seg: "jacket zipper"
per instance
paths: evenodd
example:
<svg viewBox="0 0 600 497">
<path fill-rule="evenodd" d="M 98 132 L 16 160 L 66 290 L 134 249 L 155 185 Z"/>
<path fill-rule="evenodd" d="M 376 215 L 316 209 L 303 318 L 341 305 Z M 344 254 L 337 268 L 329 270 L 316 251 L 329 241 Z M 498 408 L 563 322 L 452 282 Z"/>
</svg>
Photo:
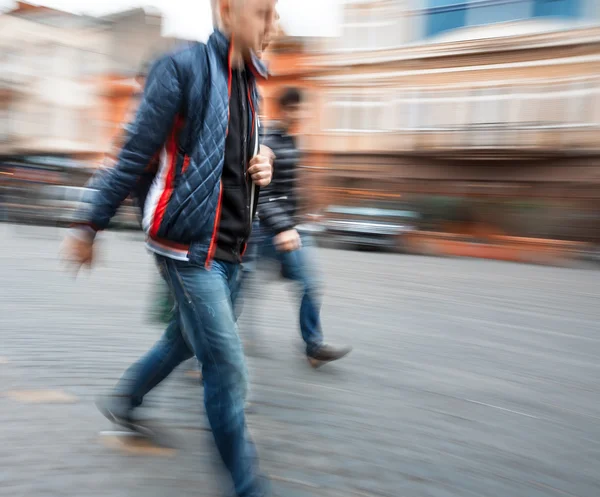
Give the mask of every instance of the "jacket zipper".
<svg viewBox="0 0 600 497">
<path fill-rule="evenodd" d="M 219 181 L 219 193 L 212 235 L 205 263 L 205 268 L 210 269 L 216 248 L 216 244 L 218 235 L 218 231 L 220 222 L 223 188 L 222 177 Z M 233 51 L 233 38 L 231 39 L 229 49 L 227 66 L 228 76 L 227 121 L 226 136 L 228 135 L 230 122 L 229 103 L 231 98 L 232 72 L 232 65 L 231 63 Z"/>
<path fill-rule="evenodd" d="M 245 90 L 247 86 L 247 82 L 245 78 L 243 80 L 241 72 L 237 72 L 240 79 L 239 90 L 240 98 L 241 112 L 243 119 L 243 135 L 242 142 L 243 148 L 242 161 L 242 165 L 244 172 L 244 178 L 245 196 L 246 194 L 245 202 L 246 210 L 245 214 L 247 219 L 251 216 L 251 207 L 248 202 L 250 202 L 249 186 L 248 182 L 249 178 L 248 171 L 248 119 L 249 115 L 246 111 L 249 107 L 246 101 L 247 98 Z M 245 232 L 246 238 L 249 236 L 252 222 L 253 221 L 249 218 L 248 226 Z"/>
<path fill-rule="evenodd" d="M 250 106 L 250 110 L 252 114 L 251 125 L 252 129 L 250 132 L 250 138 L 254 137 L 254 145 L 251 158 L 257 155 L 259 151 L 258 119 L 252 98 L 252 93 L 250 87 L 248 87 L 248 101 Z M 255 206 L 256 186 L 250 177 L 250 186 L 249 211 L 249 234 L 251 233 L 254 219 L 256 212 L 254 208 Z"/>
</svg>

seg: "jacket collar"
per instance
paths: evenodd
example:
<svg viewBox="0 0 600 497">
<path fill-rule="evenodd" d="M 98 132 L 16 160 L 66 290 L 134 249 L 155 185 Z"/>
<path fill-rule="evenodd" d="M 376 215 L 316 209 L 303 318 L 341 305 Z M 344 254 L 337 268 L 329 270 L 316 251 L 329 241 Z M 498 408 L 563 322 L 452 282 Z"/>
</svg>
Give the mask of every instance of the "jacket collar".
<svg viewBox="0 0 600 497">
<path fill-rule="evenodd" d="M 218 56 L 228 64 L 229 64 L 229 57 L 232 46 L 231 39 L 219 30 L 215 30 L 209 39 L 208 46 L 215 50 Z M 252 52 L 250 59 L 245 61 L 246 66 L 255 77 L 260 80 L 264 80 L 268 79 L 268 72 L 264 63 Z"/>
</svg>

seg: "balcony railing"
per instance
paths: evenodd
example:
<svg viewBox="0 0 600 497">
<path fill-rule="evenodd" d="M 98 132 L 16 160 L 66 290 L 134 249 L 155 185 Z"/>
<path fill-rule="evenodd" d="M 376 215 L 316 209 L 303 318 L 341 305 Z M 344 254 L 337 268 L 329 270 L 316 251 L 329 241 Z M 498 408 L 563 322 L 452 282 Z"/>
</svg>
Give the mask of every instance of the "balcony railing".
<svg viewBox="0 0 600 497">
<path fill-rule="evenodd" d="M 543 151 L 600 150 L 600 83 L 578 82 L 558 87 L 498 88 L 475 89 L 452 92 L 421 92 L 417 95 L 399 96 L 400 91 L 363 100 L 348 98 L 331 102 L 323 115 L 334 124 L 326 127 L 327 139 L 315 144 L 321 148 L 387 152 L 400 151 L 436 152 L 441 150 L 514 149 L 527 149 Z"/>
</svg>

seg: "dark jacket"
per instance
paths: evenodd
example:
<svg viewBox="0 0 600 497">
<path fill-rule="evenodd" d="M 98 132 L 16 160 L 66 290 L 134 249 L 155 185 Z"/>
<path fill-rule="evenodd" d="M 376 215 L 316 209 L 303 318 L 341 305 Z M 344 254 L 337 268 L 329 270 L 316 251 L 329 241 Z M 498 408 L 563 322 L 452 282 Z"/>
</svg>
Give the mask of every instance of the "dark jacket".
<svg viewBox="0 0 600 497">
<path fill-rule="evenodd" d="M 150 247 L 159 252 L 173 251 L 190 262 L 209 265 L 214 255 L 219 224 L 222 194 L 221 178 L 224 160 L 225 143 L 229 121 L 229 96 L 231 76 L 231 43 L 221 32 L 214 32 L 207 44 L 195 43 L 159 59 L 149 72 L 142 101 L 119 156 L 116 166 L 94 179 L 93 187 L 97 190 L 88 209 L 83 213 L 81 221 L 98 231 L 105 228 L 124 199 L 132 192 L 143 208 L 143 228 L 147 234 Z M 248 115 L 249 138 L 255 151 L 258 150 L 258 120 L 255 112 L 257 101 L 256 77 L 267 77 L 263 67 L 255 58 L 247 68 L 251 73 L 248 90 L 251 111 Z M 251 211 L 256 209 L 255 201 Z"/>
<path fill-rule="evenodd" d="M 247 77 L 245 71 L 235 70 L 232 73 L 231 93 L 229 106 L 230 122 L 225 145 L 225 158 L 222 176 L 222 190 L 221 213 L 215 255 L 215 259 L 235 263 L 241 262 L 251 230 L 251 193 L 252 181 L 247 172 L 248 163 L 254 152 L 249 145 L 248 134 L 248 120 L 249 106 Z"/>
<path fill-rule="evenodd" d="M 275 157 L 273 169 L 273 177 L 270 185 L 262 189 L 259 201 L 258 214 L 261 224 L 276 234 L 294 228 L 297 223 L 296 219 L 298 206 L 297 197 L 297 171 L 300 159 L 300 152 L 297 148 L 293 137 L 287 134 L 276 125 L 264 130 L 262 143 L 273 150 Z"/>
</svg>

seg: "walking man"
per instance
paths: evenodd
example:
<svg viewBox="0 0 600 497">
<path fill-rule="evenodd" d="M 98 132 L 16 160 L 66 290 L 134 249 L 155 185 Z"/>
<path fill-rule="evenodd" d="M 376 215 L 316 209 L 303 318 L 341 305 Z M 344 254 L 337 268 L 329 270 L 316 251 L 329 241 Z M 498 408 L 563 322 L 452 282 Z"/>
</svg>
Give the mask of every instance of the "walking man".
<svg viewBox="0 0 600 497">
<path fill-rule="evenodd" d="M 258 213 L 260 227 L 254 230 L 252 252 L 258 259 L 265 258 L 276 261 L 283 277 L 296 283 L 302 295 L 299 310 L 299 320 L 302 337 L 306 345 L 306 356 L 313 367 L 342 358 L 351 351 L 351 347 L 334 347 L 324 343 L 320 317 L 321 297 L 321 283 L 312 241 L 307 233 L 300 234 L 298 226 L 298 201 L 297 197 L 298 183 L 297 178 L 300 156 L 294 135 L 297 131 L 300 119 L 302 97 L 300 91 L 294 88 L 288 88 L 279 96 L 279 121 L 265 130 L 263 142 L 275 155 L 273 181 L 261 191 Z"/>
<path fill-rule="evenodd" d="M 265 76 L 264 68 L 256 56 L 273 21 L 276 0 L 219 0 L 220 29 L 215 31 L 206 44 L 197 43 L 159 59 L 149 73 L 142 102 L 115 167 L 98 178 L 94 197 L 89 207 L 81 216 L 81 223 L 65 241 L 64 252 L 77 266 L 90 265 L 93 260 L 93 243 L 96 232 L 105 228 L 121 203 L 131 193 L 144 200 L 143 227 L 147 235 L 147 247 L 154 253 L 161 273 L 169 285 L 178 310 L 163 336 L 148 353 L 127 371 L 111 396 L 98 405 L 107 418 L 126 427 L 139 428 L 135 412 L 149 392 L 171 373 L 176 366 L 195 355 L 202 365 L 205 407 L 219 453 L 232 478 L 237 497 L 261 497 L 266 494 L 258 474 L 254 447 L 247 433 L 244 410 L 247 382 L 247 371 L 234 317 L 232 297 L 239 282 L 240 262 L 245 250 L 258 200 L 258 189 L 269 184 L 272 173 L 271 157 L 259 154 L 256 79 Z M 142 180 L 154 163 L 158 166 L 151 183 Z"/>
</svg>

